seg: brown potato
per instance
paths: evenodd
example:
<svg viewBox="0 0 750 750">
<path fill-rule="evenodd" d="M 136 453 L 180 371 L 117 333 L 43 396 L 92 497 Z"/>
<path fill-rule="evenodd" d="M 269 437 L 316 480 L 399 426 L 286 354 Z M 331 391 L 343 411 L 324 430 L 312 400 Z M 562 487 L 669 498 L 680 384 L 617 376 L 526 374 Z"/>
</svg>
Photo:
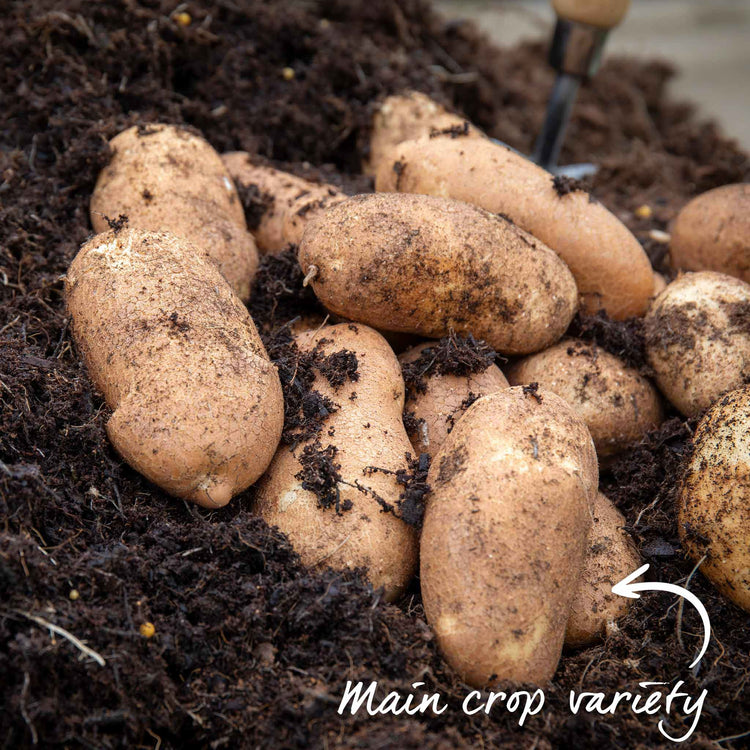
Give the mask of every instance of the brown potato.
<svg viewBox="0 0 750 750">
<path fill-rule="evenodd" d="M 566 625 L 583 567 L 598 476 L 595 449 L 585 426 L 562 399 L 549 392 L 518 387 L 502 390 L 476 401 L 456 425 L 433 460 L 428 479 L 433 491 L 427 503 L 421 542 L 421 583 L 425 614 L 447 661 L 467 683 L 480 688 L 493 679 L 543 684 L 552 677 L 561 654 Z"/>
<path fill-rule="evenodd" d="M 680 537 L 685 550 L 692 559 L 701 563 L 700 570 L 724 595 L 746 611 L 750 612 L 750 385 L 726 394 L 704 415 L 697 428 L 693 440 L 694 450 L 680 489 L 677 504 Z"/>
<path fill-rule="evenodd" d="M 645 322 L 646 353 L 653 369 L 658 387 L 674 406 L 687 416 L 697 415 L 710 406 L 724 393 L 750 381 L 750 285 L 730 276 L 713 272 L 686 273 L 671 283 L 654 301 Z"/>
<path fill-rule="evenodd" d="M 624 529 L 625 519 L 609 499 L 600 493 L 596 494 L 593 509 L 593 521 L 588 542 L 588 550 L 580 579 L 567 624 L 565 636 L 565 646 L 579 646 L 591 643 L 607 633 L 621 617 L 628 612 L 632 599 L 612 594 L 611 587 L 639 568 L 641 564 L 641 558 L 629 535 Z"/>
<path fill-rule="evenodd" d="M 183 237 L 214 261 L 240 298 L 247 301 L 258 263 L 258 256 L 253 237 L 247 230 L 243 208 L 235 187 L 218 154 L 204 139 L 171 125 L 158 124 L 131 128 L 111 139 L 112 158 L 100 174 L 90 204 L 91 223 L 96 232 L 104 232 L 109 226 L 107 219 L 117 219 L 119 215 L 127 215 L 129 226 L 154 231 L 165 231 Z"/>
<path fill-rule="evenodd" d="M 327 208 L 346 199 L 346 195 L 333 186 L 325 183 L 314 183 L 291 174 L 268 167 L 253 164 L 250 155 L 244 152 L 233 152 L 222 155 L 223 163 L 237 184 L 246 188 L 255 186 L 259 190 L 261 203 L 267 200 L 267 208 L 258 219 L 258 225 L 250 228 L 262 253 L 277 253 L 291 243 L 298 244 L 308 222 Z"/>
<path fill-rule="evenodd" d="M 507 376 L 511 385 L 521 385 L 536 382 L 542 387 L 557 394 L 569 404 L 589 428 L 599 456 L 604 457 L 618 453 L 642 438 L 645 433 L 661 424 L 663 415 L 659 394 L 652 384 L 635 370 L 628 367 L 618 358 L 595 345 L 574 339 L 565 339 L 548 349 L 523 359 L 508 369 Z"/>
<path fill-rule="evenodd" d="M 654 286 L 653 297 L 657 296 L 667 287 L 667 282 L 664 276 L 658 272 L 654 271 Z"/>
<path fill-rule="evenodd" d="M 381 329 L 414 333 L 437 339 L 451 331 L 474 334 L 502 353 L 528 353 L 542 349 L 561 337 L 576 310 L 576 283 L 564 263 L 549 249 L 508 221 L 467 204 L 429 196 L 385 194 L 358 195 L 331 208 L 316 221 L 308 225 L 299 248 L 299 261 L 320 301 L 334 313 Z"/>
<path fill-rule="evenodd" d="M 483 137 L 482 133 L 464 118 L 457 114 L 452 113 L 423 93 L 415 91 L 409 91 L 404 93 L 387 97 L 382 103 L 373 117 L 368 159 L 363 165 L 364 174 L 375 175 L 379 167 L 389 156 L 392 150 L 402 142 L 427 137 L 436 132 L 447 131 L 457 137 L 467 136 L 474 137 Z"/>
<path fill-rule="evenodd" d="M 750 184 L 723 185 L 702 194 L 691 200 L 680 212 L 672 225 L 670 248 L 671 263 L 674 268 L 694 271 L 713 270 L 750 282 Z"/>
<path fill-rule="evenodd" d="M 647 256 L 634 236 L 612 213 L 582 190 L 572 189 L 567 184 L 508 148 L 480 138 L 466 139 L 442 136 L 402 143 L 380 167 L 376 180 L 376 190 L 426 194 L 451 198 L 474 204 L 494 213 L 502 213 L 557 253 L 571 269 L 579 290 L 583 311 L 590 314 L 602 309 L 617 320 L 646 313 L 654 285 L 653 272 Z"/>
<path fill-rule="evenodd" d="M 422 383 L 424 391 L 413 390 L 409 392 L 404 414 L 410 414 L 416 422 L 416 431 L 409 434 L 413 446 L 416 454 L 427 453 L 435 455 L 457 422 L 469 406 L 478 398 L 508 387 L 508 382 L 500 369 L 492 363 L 486 369 L 464 375 L 448 374 L 429 372 L 424 378 Z M 427 355 L 436 342 L 424 342 L 405 351 L 398 357 L 402 365 L 417 362 L 427 349 Z"/>
<path fill-rule="evenodd" d="M 73 334 L 94 384 L 113 411 L 106 428 L 111 442 L 128 463 L 169 493 L 209 508 L 221 507 L 256 480 L 268 466 L 280 438 L 284 408 L 278 373 L 268 357 L 250 316 L 213 263 L 181 237 L 133 229 L 102 233 L 85 243 L 68 269 L 65 290 Z"/>
<path fill-rule="evenodd" d="M 384 587 L 386 599 L 392 600 L 400 595 L 413 575 L 417 559 L 416 530 L 392 513 L 384 512 L 378 498 L 396 507 L 402 490 L 395 476 L 396 471 L 408 468 L 407 459 L 411 447 L 401 420 L 404 398 L 404 387 L 397 359 L 383 338 L 375 331 L 362 325 L 340 324 L 300 334 L 294 338 L 302 351 L 312 351 L 316 346 L 326 355 L 345 350 L 354 352 L 357 359 L 357 380 L 334 387 L 317 372 L 313 388 L 339 406 L 325 420 L 320 437 L 307 439 L 295 448 L 282 446 L 257 488 L 256 510 L 269 524 L 277 526 L 286 534 L 305 564 L 313 568 L 322 565 L 338 568 L 366 567 L 373 587 Z M 313 492 L 308 486 L 326 479 L 325 492 Z M 369 466 L 384 470 L 371 472 Z"/>
</svg>

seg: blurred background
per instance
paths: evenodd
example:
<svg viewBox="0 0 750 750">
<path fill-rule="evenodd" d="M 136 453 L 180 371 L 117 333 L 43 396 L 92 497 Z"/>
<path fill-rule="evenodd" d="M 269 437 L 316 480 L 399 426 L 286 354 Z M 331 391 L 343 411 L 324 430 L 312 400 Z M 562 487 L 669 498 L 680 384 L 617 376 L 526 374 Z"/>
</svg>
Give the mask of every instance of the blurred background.
<svg viewBox="0 0 750 750">
<path fill-rule="evenodd" d="M 667 60 L 679 70 L 670 90 L 675 97 L 689 100 L 696 105 L 700 114 L 717 121 L 726 135 L 737 139 L 746 150 L 750 150 L 750 0 L 632 0 L 631 7 L 623 23 L 610 34 L 604 55 L 626 54 Z M 435 7 L 449 19 L 468 18 L 476 21 L 482 30 L 499 46 L 508 46 L 527 39 L 550 39 L 555 19 L 550 0 L 436 0 Z"/>
</svg>

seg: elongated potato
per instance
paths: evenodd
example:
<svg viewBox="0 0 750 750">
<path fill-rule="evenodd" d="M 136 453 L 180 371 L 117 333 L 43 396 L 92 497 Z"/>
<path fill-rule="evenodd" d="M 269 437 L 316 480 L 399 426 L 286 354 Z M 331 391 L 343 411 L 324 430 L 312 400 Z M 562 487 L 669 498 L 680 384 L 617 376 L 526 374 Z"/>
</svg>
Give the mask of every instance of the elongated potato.
<svg viewBox="0 0 750 750">
<path fill-rule="evenodd" d="M 233 152 L 222 155 L 222 160 L 235 182 L 245 188 L 255 186 L 263 197 L 268 199 L 267 208 L 260 217 L 256 227 L 250 227 L 262 253 L 276 253 L 284 249 L 289 243 L 298 244 L 308 222 L 327 208 L 345 200 L 347 196 L 332 185 L 311 182 L 288 173 L 268 167 L 253 164 L 250 155 L 244 152 Z"/>
<path fill-rule="evenodd" d="M 671 283 L 654 301 L 645 322 L 646 355 L 653 369 L 658 387 L 675 407 L 687 416 L 697 415 L 710 406 L 725 392 L 738 388 L 750 381 L 750 285 L 731 276 L 708 271 L 684 274 Z"/>
<path fill-rule="evenodd" d="M 247 301 L 258 263 L 258 254 L 253 237 L 247 230 L 243 208 L 235 187 L 218 154 L 204 139 L 171 125 L 157 124 L 127 129 L 111 140 L 112 158 L 99 175 L 90 204 L 91 223 L 96 232 L 104 232 L 109 226 L 108 221 L 126 215 L 130 226 L 151 231 L 165 231 L 183 237 L 214 261 L 240 298 Z"/>
<path fill-rule="evenodd" d="M 583 569 L 566 627 L 565 644 L 569 646 L 577 646 L 589 644 L 601 637 L 622 617 L 628 612 L 632 599 L 612 594 L 611 587 L 639 568 L 641 564 L 641 558 L 630 537 L 624 529 L 625 520 L 623 516 L 606 496 L 597 492 L 593 509 L 593 520 Z"/>
<path fill-rule="evenodd" d="M 508 387 L 508 382 L 500 369 L 492 363 L 485 369 L 461 375 L 429 371 L 422 380 L 420 390 L 412 389 L 404 411 L 412 416 L 415 429 L 409 435 L 416 454 L 427 453 L 435 455 L 454 427 L 456 422 L 476 399 Z M 399 357 L 402 366 L 415 363 L 428 355 L 435 342 L 425 342 L 403 352 Z"/>
<path fill-rule="evenodd" d="M 528 353 L 542 349 L 561 338 L 576 309 L 576 285 L 567 267 L 552 251 L 508 221 L 465 203 L 428 196 L 388 194 L 358 195 L 329 209 L 320 219 L 308 225 L 299 248 L 299 260 L 304 272 L 312 277 L 313 290 L 326 307 L 333 312 L 380 329 L 414 333 L 437 339 L 454 329 L 456 333 L 471 333 L 502 353 Z"/>
<path fill-rule="evenodd" d="M 220 507 L 255 481 L 268 466 L 280 438 L 284 407 L 279 379 L 247 311 L 213 263 L 181 237 L 133 229 L 99 234 L 84 244 L 68 270 L 64 288 L 73 334 L 92 380 L 113 411 L 106 428 L 111 442 L 128 463 L 169 493 L 207 507 Z"/>
<path fill-rule="evenodd" d="M 455 137 L 483 137 L 482 133 L 464 118 L 457 114 L 452 113 L 423 93 L 415 91 L 408 91 L 401 94 L 389 96 L 381 104 L 373 118 L 369 149 L 369 157 L 362 167 L 365 174 L 375 175 L 380 165 L 387 159 L 394 148 L 404 141 L 414 140 L 444 131 Z"/>
<path fill-rule="evenodd" d="M 733 184 L 719 187 L 697 196 L 680 211 L 672 226 L 670 246 L 670 257 L 673 268 L 695 271 L 711 270 L 737 277 L 750 283 L 750 184 Z"/>
<path fill-rule="evenodd" d="M 397 507 L 402 488 L 396 480 L 395 471 L 408 469 L 407 459 L 411 446 L 401 420 L 404 398 L 404 387 L 397 359 L 381 335 L 363 325 L 340 324 L 298 334 L 294 339 L 302 351 L 318 350 L 327 355 L 346 350 L 355 353 L 357 360 L 356 380 L 334 387 L 318 373 L 313 384 L 313 389 L 336 404 L 337 408 L 326 419 L 319 439 L 310 438 L 295 448 L 281 447 L 257 488 L 256 511 L 268 522 L 287 534 L 303 562 L 310 567 L 325 565 L 335 568 L 367 567 L 369 579 L 376 588 L 382 586 L 389 601 L 397 598 L 414 574 L 417 557 L 416 531 L 393 514 L 385 512 L 378 499 Z"/>
<path fill-rule="evenodd" d="M 463 680 L 476 687 L 485 686 L 491 678 L 543 684 L 552 677 L 560 657 L 568 618 L 583 567 L 598 475 L 595 450 L 587 429 L 562 399 L 547 391 L 512 387 L 477 400 L 461 418 L 433 460 L 428 479 L 433 491 L 427 503 L 421 542 L 421 586 L 426 616 L 445 658 Z"/>
<path fill-rule="evenodd" d="M 704 415 L 694 435 L 694 450 L 683 480 L 677 502 L 680 538 L 688 555 L 697 562 L 701 561 L 700 570 L 724 595 L 750 613 L 750 387 L 746 386 L 726 394 Z"/>
<path fill-rule="evenodd" d="M 661 424 L 663 414 L 659 395 L 655 387 L 635 370 L 628 367 L 618 358 L 595 345 L 573 339 L 565 339 L 550 348 L 519 361 L 508 370 L 508 380 L 513 386 L 537 382 L 542 387 L 555 393 L 566 401 L 586 424 L 590 431 L 599 456 L 604 457 L 618 453 L 642 438 L 645 433 Z"/>
<path fill-rule="evenodd" d="M 616 217 L 582 190 L 570 190 L 568 186 L 528 160 L 507 148 L 482 138 L 460 139 L 441 136 L 402 143 L 380 167 L 376 179 L 376 189 L 448 197 L 474 204 L 494 213 L 502 213 L 555 251 L 569 267 L 575 277 L 585 313 L 593 313 L 603 308 L 614 319 L 643 315 L 647 310 L 654 286 L 653 272 L 647 256 L 634 236 Z"/>
</svg>

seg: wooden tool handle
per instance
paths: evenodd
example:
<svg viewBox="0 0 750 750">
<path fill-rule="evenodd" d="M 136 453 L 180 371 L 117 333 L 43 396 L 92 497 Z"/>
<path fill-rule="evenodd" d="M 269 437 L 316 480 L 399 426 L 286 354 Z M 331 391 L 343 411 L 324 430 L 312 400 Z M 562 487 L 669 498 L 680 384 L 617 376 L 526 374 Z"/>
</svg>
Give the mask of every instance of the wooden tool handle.
<svg viewBox="0 0 750 750">
<path fill-rule="evenodd" d="M 629 7 L 630 0 L 553 0 L 552 4 L 558 16 L 563 19 L 574 22 L 582 23 L 604 29 L 610 29 L 618 25 L 623 19 Z"/>
</svg>

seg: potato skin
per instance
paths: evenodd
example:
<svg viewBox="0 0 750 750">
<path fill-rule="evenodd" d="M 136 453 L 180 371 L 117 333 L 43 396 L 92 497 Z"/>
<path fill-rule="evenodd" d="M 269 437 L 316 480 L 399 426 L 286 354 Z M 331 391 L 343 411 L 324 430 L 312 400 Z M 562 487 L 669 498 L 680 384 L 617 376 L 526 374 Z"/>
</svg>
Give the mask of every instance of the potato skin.
<svg viewBox="0 0 750 750">
<path fill-rule="evenodd" d="M 465 118 L 450 112 L 444 107 L 423 93 L 415 91 L 409 91 L 387 97 L 382 103 L 373 117 L 369 149 L 369 157 L 363 164 L 364 174 L 375 175 L 379 167 L 389 156 L 392 150 L 402 142 L 427 137 L 435 131 L 452 130 L 457 133 L 466 133 L 457 137 L 483 137 L 482 133 Z"/>
<path fill-rule="evenodd" d="M 120 214 L 128 216 L 129 226 L 154 231 L 165 231 L 185 238 L 216 262 L 222 272 L 240 298 L 247 301 L 258 263 L 258 254 L 253 237 L 247 230 L 243 208 L 235 187 L 218 154 L 203 138 L 171 125 L 157 124 L 123 131 L 111 140 L 112 158 L 99 175 L 90 203 L 91 223 L 97 233 L 108 229 L 107 218 L 116 219 Z"/>
<path fill-rule="evenodd" d="M 298 244 L 308 222 L 327 208 L 346 199 L 346 195 L 333 186 L 325 183 L 314 183 L 286 172 L 263 166 L 253 164 L 250 155 L 245 152 L 230 152 L 221 157 L 226 168 L 236 183 L 245 187 L 256 186 L 261 193 L 270 199 L 268 208 L 260 218 L 258 225 L 251 230 L 262 253 L 278 253 L 291 243 Z"/>
<path fill-rule="evenodd" d="M 169 234 L 130 229 L 100 234 L 85 243 L 71 264 L 65 282 L 66 303 L 72 319 L 73 336 L 93 382 L 113 411 L 106 428 L 112 444 L 130 465 L 171 494 L 210 508 L 221 507 L 260 476 L 273 456 L 283 426 L 283 400 L 278 374 L 269 359 L 248 312 L 215 266 L 185 240 Z"/>
<path fill-rule="evenodd" d="M 727 274 L 750 283 L 750 184 L 742 183 L 722 186 L 701 194 L 689 202 L 680 212 L 674 221 L 671 232 L 670 251 L 671 263 L 674 268 L 694 271 L 711 270 Z"/>
<path fill-rule="evenodd" d="M 418 434 L 409 435 L 416 454 L 427 453 L 431 455 L 436 454 L 453 428 L 470 404 L 465 403 L 471 397 L 482 397 L 510 386 L 502 372 L 496 365 L 492 364 L 485 370 L 465 375 L 458 375 L 435 373 L 425 376 L 425 392 L 414 392 L 406 404 L 405 410 L 412 413 L 417 420 L 423 420 L 423 424 Z M 399 361 L 403 364 L 417 360 L 425 349 L 431 347 L 435 342 L 424 342 L 405 351 L 399 357 Z"/>
<path fill-rule="evenodd" d="M 460 420 L 434 458 L 428 479 L 433 491 L 428 500 L 421 540 L 421 587 L 426 616 L 446 660 L 468 684 L 479 688 L 492 678 L 543 684 L 552 677 L 561 653 L 567 620 L 585 558 L 592 506 L 598 483 L 596 456 L 588 430 L 561 398 L 540 389 L 535 394 L 515 386 L 477 400 Z"/>
<path fill-rule="evenodd" d="M 730 276 L 713 272 L 686 273 L 671 283 L 655 300 L 645 320 L 646 355 L 653 369 L 658 387 L 674 406 L 687 416 L 694 416 L 711 406 L 724 392 L 740 387 L 750 379 L 750 285 Z"/>
<path fill-rule="evenodd" d="M 677 503 L 680 539 L 687 554 L 697 562 L 704 559 L 699 569 L 724 595 L 746 611 L 750 612 L 750 387 L 746 386 L 726 394 L 704 415 L 697 428 L 693 440 L 694 450 L 681 485 Z"/>
<path fill-rule="evenodd" d="M 599 457 L 614 455 L 640 439 L 647 431 L 661 425 L 663 414 L 659 394 L 653 385 L 635 370 L 628 367 L 618 358 L 595 345 L 574 339 L 565 339 L 550 348 L 521 360 L 508 369 L 507 376 L 512 386 L 538 382 L 540 386 L 555 393 L 568 403 L 589 428 Z"/>
<path fill-rule="evenodd" d="M 590 644 L 604 635 L 612 624 L 628 612 L 632 599 L 612 594 L 611 587 L 639 568 L 641 564 L 641 558 L 628 533 L 624 530 L 625 518 L 605 495 L 597 492 L 593 508 L 593 521 L 588 542 L 588 548 L 581 576 L 566 627 L 565 646 L 578 646 Z"/>
<path fill-rule="evenodd" d="M 302 480 L 296 477 L 303 467 L 299 459 L 305 448 L 315 441 L 309 440 L 294 448 L 282 445 L 257 488 L 255 510 L 271 525 L 275 525 L 287 535 L 305 565 L 312 567 L 324 565 L 337 569 L 367 567 L 369 579 L 375 588 L 383 586 L 386 598 L 391 601 L 400 595 L 414 574 L 417 560 L 416 530 L 391 513 L 385 513 L 375 498 L 353 486 L 357 482 L 395 506 L 402 489 L 392 473 L 365 471 L 373 466 L 393 472 L 407 468 L 407 456 L 412 450 L 401 420 L 404 398 L 404 387 L 397 359 L 381 335 L 364 325 L 340 324 L 298 334 L 294 339 L 303 351 L 311 350 L 322 341 L 322 353 L 329 354 L 345 349 L 355 352 L 358 362 L 358 379 L 334 389 L 318 374 L 312 387 L 340 407 L 325 419 L 320 439 L 323 447 L 333 445 L 337 450 L 335 458 L 342 481 L 338 486 L 342 503 L 350 499 L 352 507 L 337 514 L 335 509 L 320 507 L 316 494 L 302 487 Z"/>
<path fill-rule="evenodd" d="M 381 329 L 414 333 L 437 339 L 453 330 L 457 333 L 471 333 L 502 353 L 528 353 L 544 348 L 561 337 L 577 307 L 575 282 L 563 262 L 548 248 L 506 220 L 461 202 L 428 196 L 393 194 L 358 195 L 333 207 L 307 227 L 299 248 L 299 261 L 306 274 L 315 265 L 318 274 L 311 281 L 317 297 L 334 313 Z"/>
<path fill-rule="evenodd" d="M 655 285 L 652 270 L 647 256 L 634 236 L 613 214 L 581 190 L 560 196 L 555 189 L 551 175 L 525 158 L 486 139 L 464 139 L 442 136 L 402 143 L 381 166 L 376 177 L 376 189 L 448 197 L 477 205 L 493 213 L 502 213 L 553 250 L 566 262 L 575 278 L 581 298 L 582 310 L 588 314 L 603 309 L 612 317 L 618 320 L 645 314 Z"/>
</svg>

